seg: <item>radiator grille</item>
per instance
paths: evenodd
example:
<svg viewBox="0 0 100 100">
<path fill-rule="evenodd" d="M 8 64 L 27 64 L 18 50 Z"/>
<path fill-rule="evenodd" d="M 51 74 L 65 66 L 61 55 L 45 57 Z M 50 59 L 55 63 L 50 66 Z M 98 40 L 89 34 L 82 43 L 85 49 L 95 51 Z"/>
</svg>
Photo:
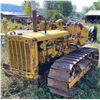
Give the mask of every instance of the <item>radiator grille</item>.
<svg viewBox="0 0 100 100">
<path fill-rule="evenodd" d="M 30 51 L 29 44 L 24 41 L 20 41 L 12 39 L 10 39 L 8 43 L 9 43 L 9 53 L 11 70 L 14 71 L 18 71 L 20 75 L 21 74 L 28 72 L 31 72 L 31 66 Z"/>
</svg>

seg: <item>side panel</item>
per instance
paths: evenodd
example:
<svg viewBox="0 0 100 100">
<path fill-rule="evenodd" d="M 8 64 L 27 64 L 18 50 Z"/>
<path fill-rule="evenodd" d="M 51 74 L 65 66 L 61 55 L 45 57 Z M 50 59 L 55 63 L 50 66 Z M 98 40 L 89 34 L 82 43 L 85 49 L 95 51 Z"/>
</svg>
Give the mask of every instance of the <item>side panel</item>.
<svg viewBox="0 0 100 100">
<path fill-rule="evenodd" d="M 54 59 L 56 59 L 64 55 L 65 54 L 66 54 L 74 50 L 74 49 L 69 48 L 71 49 L 69 49 L 67 45 L 67 36 L 63 37 L 47 40 L 38 42 L 38 53 L 39 61 L 39 65 L 46 63 L 48 63 L 54 61 Z"/>
</svg>

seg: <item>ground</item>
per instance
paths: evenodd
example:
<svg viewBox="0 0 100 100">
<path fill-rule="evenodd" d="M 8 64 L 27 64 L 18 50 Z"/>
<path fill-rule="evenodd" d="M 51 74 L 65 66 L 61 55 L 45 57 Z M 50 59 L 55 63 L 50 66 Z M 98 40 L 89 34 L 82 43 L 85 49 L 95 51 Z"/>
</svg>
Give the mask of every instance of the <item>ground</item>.
<svg viewBox="0 0 100 100">
<path fill-rule="evenodd" d="M 32 99 L 30 98 L 39 99 L 37 98 L 46 99 L 58 99 L 65 98 L 51 93 L 50 92 L 46 84 L 42 87 L 43 86 L 37 87 L 37 85 L 35 85 L 29 84 L 28 87 L 27 87 L 23 89 L 22 86 L 23 88 L 23 83 L 18 79 L 13 79 L 13 82 L 11 78 L 6 77 L 3 71 L 1 70 L 0 69 L 1 73 L 2 80 L 1 82 L 2 86 L 1 84 L 2 91 L 1 89 L 2 94 L 2 98 L 23 98 L 27 99 L 25 98 Z M 77 91 L 78 91 L 77 95 L 71 98 L 80 99 L 100 99 L 100 60 L 99 58 L 99 62 L 98 66 L 95 66 L 95 68 L 89 71 L 76 85 L 76 87 L 75 85 Z M 99 27 L 98 28 L 98 40 L 95 42 L 91 44 L 87 44 L 86 46 L 98 48 L 100 53 L 100 24 L 95 26 Z M 7 56 L 4 55 L 7 55 L 7 47 L 5 44 L 2 49 L 2 63 L 5 62 L 9 62 Z M 91 27 L 91 24 L 87 24 L 90 25 Z M 100 55 L 99 56 L 100 58 Z"/>
</svg>

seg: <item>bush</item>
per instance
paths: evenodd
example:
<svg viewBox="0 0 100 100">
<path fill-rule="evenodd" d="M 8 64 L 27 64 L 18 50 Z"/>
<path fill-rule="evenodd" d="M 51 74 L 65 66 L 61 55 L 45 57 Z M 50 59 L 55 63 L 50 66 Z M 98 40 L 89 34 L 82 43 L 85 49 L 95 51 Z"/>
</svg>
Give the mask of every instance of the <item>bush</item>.
<svg viewBox="0 0 100 100">
<path fill-rule="evenodd" d="M 7 28 L 8 24 L 7 18 L 3 18 L 2 21 L 2 32 L 7 32 Z"/>
</svg>

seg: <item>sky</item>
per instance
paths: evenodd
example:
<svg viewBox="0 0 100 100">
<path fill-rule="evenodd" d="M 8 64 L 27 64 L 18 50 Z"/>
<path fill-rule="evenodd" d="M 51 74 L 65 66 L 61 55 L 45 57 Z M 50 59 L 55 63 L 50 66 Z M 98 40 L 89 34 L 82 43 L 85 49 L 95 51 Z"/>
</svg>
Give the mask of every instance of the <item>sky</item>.
<svg viewBox="0 0 100 100">
<path fill-rule="evenodd" d="M 82 10 L 82 7 L 85 6 L 89 7 L 90 6 L 94 3 L 92 2 L 98 1 L 100 0 L 68 0 L 73 2 L 71 3 L 74 5 L 76 5 L 77 9 L 75 9 L 79 12 L 83 11 Z M 0 3 L 8 3 L 18 5 L 22 5 L 22 2 L 25 0 L 0 0 Z M 36 0 L 34 1 L 39 2 L 41 8 L 43 8 L 43 1 L 45 0 Z"/>
</svg>

